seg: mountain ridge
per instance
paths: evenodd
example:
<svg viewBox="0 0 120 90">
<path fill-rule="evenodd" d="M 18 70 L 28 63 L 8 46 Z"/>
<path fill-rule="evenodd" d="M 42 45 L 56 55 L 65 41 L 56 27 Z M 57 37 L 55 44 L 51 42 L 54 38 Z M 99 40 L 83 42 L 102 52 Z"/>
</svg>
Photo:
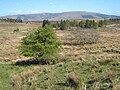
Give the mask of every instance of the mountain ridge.
<svg viewBox="0 0 120 90">
<path fill-rule="evenodd" d="M 14 15 L 3 16 L 1 17 L 0 18 L 8 18 L 17 19 L 21 19 L 25 21 L 40 21 L 46 19 L 53 21 L 55 21 L 63 19 L 75 19 L 90 18 L 96 18 L 101 19 L 116 18 L 120 18 L 120 16 L 113 15 L 109 15 L 100 13 L 93 12 L 81 11 L 68 11 L 70 12 L 55 13 L 44 13 L 32 14 L 28 14 Z"/>
</svg>

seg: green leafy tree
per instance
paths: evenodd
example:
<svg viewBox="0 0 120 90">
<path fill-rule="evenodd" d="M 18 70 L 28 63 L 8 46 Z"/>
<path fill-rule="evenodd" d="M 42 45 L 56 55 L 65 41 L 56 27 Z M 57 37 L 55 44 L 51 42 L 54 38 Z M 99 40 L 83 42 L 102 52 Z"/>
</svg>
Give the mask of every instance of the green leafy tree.
<svg viewBox="0 0 120 90">
<path fill-rule="evenodd" d="M 60 43 L 54 31 L 53 32 L 52 26 L 46 26 L 43 28 L 38 28 L 36 31 L 29 34 L 24 38 L 22 39 L 21 48 L 20 46 L 21 51 L 21 55 L 22 54 L 25 56 L 33 57 L 39 60 L 44 60 L 42 59 L 46 60 L 50 60 L 48 59 L 50 58 L 57 54 L 58 51 L 60 46 Z"/>
</svg>

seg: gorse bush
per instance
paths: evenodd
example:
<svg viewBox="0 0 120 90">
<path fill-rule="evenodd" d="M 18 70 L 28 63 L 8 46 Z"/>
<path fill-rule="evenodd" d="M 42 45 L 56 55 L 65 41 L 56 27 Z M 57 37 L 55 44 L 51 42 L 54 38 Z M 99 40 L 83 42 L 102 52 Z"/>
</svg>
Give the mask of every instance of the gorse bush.
<svg viewBox="0 0 120 90">
<path fill-rule="evenodd" d="M 48 59 L 52 57 L 56 54 L 57 54 L 57 53 L 59 49 L 60 43 L 58 39 L 51 26 L 47 26 L 43 28 L 38 28 L 36 31 L 29 34 L 24 38 L 22 40 L 21 47 L 20 45 L 21 54 L 23 54 L 25 56 L 33 57 L 39 60 L 43 60 L 47 61 Z"/>
<path fill-rule="evenodd" d="M 76 30 L 70 31 L 70 34 L 66 35 L 63 41 L 65 45 L 66 44 L 73 45 L 78 45 L 91 44 L 97 43 L 99 40 L 100 36 L 96 31 L 88 29 L 84 30 Z"/>
</svg>

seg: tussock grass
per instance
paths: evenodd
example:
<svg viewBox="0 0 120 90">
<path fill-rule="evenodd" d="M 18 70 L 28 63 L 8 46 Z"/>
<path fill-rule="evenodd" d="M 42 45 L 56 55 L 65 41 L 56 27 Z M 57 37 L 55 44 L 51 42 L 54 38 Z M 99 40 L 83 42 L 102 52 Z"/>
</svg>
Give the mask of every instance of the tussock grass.
<svg viewBox="0 0 120 90">
<path fill-rule="evenodd" d="M 4 63 L 0 63 L 0 90 L 13 90 L 11 83 L 11 78 L 10 77 L 15 75 L 12 74 L 16 74 L 19 73 L 28 68 L 32 68 L 30 66 L 22 67 L 24 66 L 18 67 L 20 66 L 16 66 L 9 64 L 4 64 L 6 63 L 2 64 Z M 21 80 L 19 76 L 15 76 L 15 79 L 12 81 L 15 81 L 17 85 L 18 84 L 19 85 L 20 84 L 19 81 Z M 18 81 L 16 81 L 16 80 L 17 80 Z"/>
<path fill-rule="evenodd" d="M 66 58 L 65 62 L 61 62 L 55 65 L 51 65 L 35 66 L 30 69 L 24 71 L 18 74 L 15 74 L 17 75 L 17 79 L 19 79 L 20 81 L 19 83 L 21 83 L 21 80 L 22 78 L 22 90 L 26 90 L 27 89 L 31 90 L 33 89 L 48 90 L 46 89 L 53 90 L 84 90 L 86 85 L 86 89 L 91 90 L 97 90 L 106 89 L 111 90 L 119 85 L 118 82 L 119 82 L 120 74 L 119 76 L 120 66 L 119 59 L 115 59 L 110 62 L 102 62 L 102 63 L 98 61 L 93 61 L 89 59 L 88 61 L 80 61 L 82 62 L 75 61 L 71 59 Z M 19 84 L 18 84 L 15 82 L 14 81 L 15 85 L 18 85 L 17 87 L 19 88 Z M 16 79 L 16 76 L 14 77 L 13 75 L 13 79 Z M 21 78 L 20 80 L 19 77 Z M 64 57 L 63 59 L 65 59 Z"/>
</svg>

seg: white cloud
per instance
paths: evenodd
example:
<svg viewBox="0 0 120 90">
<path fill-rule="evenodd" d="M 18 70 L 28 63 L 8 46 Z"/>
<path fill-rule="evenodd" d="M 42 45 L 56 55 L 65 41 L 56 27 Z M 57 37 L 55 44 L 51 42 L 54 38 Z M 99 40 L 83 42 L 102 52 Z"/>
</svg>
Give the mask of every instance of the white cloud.
<svg viewBox="0 0 120 90">
<path fill-rule="evenodd" d="M 18 10 L 14 11 L 8 11 L 11 13 L 22 13 L 24 11 Z"/>
<path fill-rule="evenodd" d="M 15 11 L 9 11 L 10 14 L 29 14 L 34 13 L 32 14 L 36 13 L 40 13 L 41 12 L 36 10 L 28 11 L 17 10 Z"/>
<path fill-rule="evenodd" d="M 52 5 L 55 3 L 51 2 L 48 4 Z"/>
<path fill-rule="evenodd" d="M 120 11 L 116 11 L 114 12 L 119 13 Z"/>
<path fill-rule="evenodd" d="M 13 15 L 16 14 L 14 15 L 19 14 L 23 14 L 27 13 L 21 10 L 17 10 L 15 11 L 10 11 L 8 12 Z"/>
<path fill-rule="evenodd" d="M 35 10 L 29 12 L 33 13 L 39 13 L 39 11 Z"/>
</svg>

